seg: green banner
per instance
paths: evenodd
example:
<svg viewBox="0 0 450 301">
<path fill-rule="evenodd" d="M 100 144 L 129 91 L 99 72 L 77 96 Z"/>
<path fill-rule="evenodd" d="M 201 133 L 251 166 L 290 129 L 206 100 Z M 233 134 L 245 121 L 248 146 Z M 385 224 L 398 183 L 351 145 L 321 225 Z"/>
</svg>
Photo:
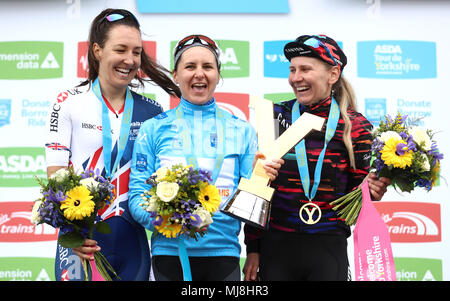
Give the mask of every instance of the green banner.
<svg viewBox="0 0 450 301">
<path fill-rule="evenodd" d="M 6 148 L 0 148 L 0 187 L 32 187 L 39 186 L 35 177 L 43 179 L 47 178 L 46 170 L 45 151 L 43 147 L 8 147 Z"/>
<path fill-rule="evenodd" d="M 11 79 L 16 80 L 37 79 L 62 78 L 63 74 L 63 54 L 64 42 L 59 42 L 13 41 L 11 42 L 0 42 L 0 79 Z"/>
</svg>

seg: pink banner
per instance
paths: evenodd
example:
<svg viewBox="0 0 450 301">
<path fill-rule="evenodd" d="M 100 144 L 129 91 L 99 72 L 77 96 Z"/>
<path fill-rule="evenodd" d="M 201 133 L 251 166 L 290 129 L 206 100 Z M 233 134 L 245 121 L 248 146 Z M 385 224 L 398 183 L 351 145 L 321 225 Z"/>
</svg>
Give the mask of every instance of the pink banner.
<svg viewBox="0 0 450 301">
<path fill-rule="evenodd" d="M 395 268 L 391 246 L 390 237 L 387 227 L 380 215 L 372 203 L 367 181 L 361 184 L 362 194 L 362 207 L 353 233 L 354 241 L 354 251 L 355 277 L 357 281 L 396 281 Z"/>
<path fill-rule="evenodd" d="M 98 270 L 94 259 L 93 259 L 89 261 L 91 267 L 91 271 L 92 281 L 105 281 L 105 280 L 102 276 Z M 92 255 L 91 253 L 90 255 Z"/>
</svg>

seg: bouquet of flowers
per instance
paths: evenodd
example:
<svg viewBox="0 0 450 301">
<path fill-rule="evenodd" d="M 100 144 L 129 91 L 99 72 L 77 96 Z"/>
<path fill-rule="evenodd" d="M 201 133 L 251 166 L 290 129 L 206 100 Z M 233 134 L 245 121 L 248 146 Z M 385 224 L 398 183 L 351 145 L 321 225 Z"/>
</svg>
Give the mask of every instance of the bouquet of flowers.
<svg viewBox="0 0 450 301">
<path fill-rule="evenodd" d="M 391 185 L 403 192 L 410 192 L 418 186 L 430 191 L 439 177 L 440 167 L 440 162 L 443 158 L 443 154 L 439 153 L 437 144 L 433 139 L 435 134 L 430 130 L 425 130 L 417 126 L 414 121 L 408 120 L 406 115 L 402 116 L 399 112 L 396 117 L 385 116 L 385 120 L 381 120 L 379 127 L 373 131 L 372 158 L 373 160 L 371 166 L 376 173 L 378 177 L 386 177 L 391 179 Z M 338 216 L 344 218 L 347 225 L 355 225 L 362 203 L 361 189 L 359 188 L 336 200 L 331 203 L 333 210 L 338 211 Z"/>
<path fill-rule="evenodd" d="M 207 226 L 213 222 L 212 217 L 214 212 L 218 210 L 221 200 L 217 187 L 211 184 L 212 180 L 211 176 L 208 171 L 200 169 L 196 170 L 191 166 L 184 166 L 178 163 L 170 168 L 164 167 L 159 168 L 146 182 L 153 187 L 149 190 L 144 192 L 142 195 L 143 202 L 141 204 L 144 210 L 148 211 L 153 219 L 152 223 L 157 231 L 166 237 L 170 238 L 174 238 L 181 234 L 185 234 L 197 240 L 198 235 L 203 236 L 206 232 Z"/>
<path fill-rule="evenodd" d="M 114 195 L 115 187 L 107 180 L 100 175 L 98 171 L 87 170 L 80 174 L 76 174 L 72 168 L 67 169 L 60 169 L 50 176 L 47 183 L 40 179 L 37 179 L 41 187 L 42 197 L 35 201 L 32 211 L 31 221 L 35 224 L 45 223 L 60 229 L 60 234 L 58 238 L 58 243 L 65 248 L 76 248 L 82 246 L 86 238 L 92 238 L 94 230 L 106 234 L 110 233 L 109 225 L 105 222 L 97 215 L 98 210 L 102 209 L 114 199 Z M 88 264 L 87 259 L 84 264 L 85 270 L 85 280 L 89 279 L 89 269 L 96 268 L 104 280 L 113 280 L 108 272 L 117 277 L 115 272 L 106 259 L 100 252 L 94 252 L 94 263 Z"/>
</svg>

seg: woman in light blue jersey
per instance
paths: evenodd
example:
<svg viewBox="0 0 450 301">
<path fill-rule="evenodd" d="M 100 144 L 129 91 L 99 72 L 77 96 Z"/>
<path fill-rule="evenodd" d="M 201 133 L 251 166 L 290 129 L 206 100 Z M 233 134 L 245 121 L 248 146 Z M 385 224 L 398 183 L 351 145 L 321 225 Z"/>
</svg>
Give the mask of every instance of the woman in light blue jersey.
<svg viewBox="0 0 450 301">
<path fill-rule="evenodd" d="M 204 35 L 191 35 L 181 40 L 175 48 L 173 78 L 180 88 L 182 95 L 180 103 L 177 107 L 159 115 L 143 124 L 139 132 L 133 154 L 130 181 L 130 209 L 134 219 L 148 229 L 153 230 L 152 220 L 149 214 L 139 205 L 142 201 L 141 194 L 152 187 L 144 182 L 159 168 L 163 166 L 167 167 L 179 163 L 186 165 L 188 160 L 197 162 L 195 167 L 210 170 L 215 184 L 222 193 L 222 205 L 237 186 L 241 177 L 249 178 L 257 148 L 256 133 L 250 124 L 220 109 L 214 97 L 214 92 L 220 78 L 219 49 L 214 41 Z M 240 269 L 239 262 L 241 248 L 238 237 L 241 227 L 241 222 L 217 210 L 206 234 L 197 241 L 190 239 L 184 239 L 189 258 L 192 280 L 210 280 L 214 281 L 231 280 L 240 280 Z M 178 241 L 159 234 L 152 237 L 152 264 L 155 280 L 183 280 L 182 266 L 180 263 Z M 191 137 L 189 145 L 183 141 L 182 132 L 188 131 Z M 225 129 L 218 133 L 217 128 Z M 223 127 L 215 125 L 220 122 Z M 278 167 L 276 161 L 273 167 Z"/>
</svg>

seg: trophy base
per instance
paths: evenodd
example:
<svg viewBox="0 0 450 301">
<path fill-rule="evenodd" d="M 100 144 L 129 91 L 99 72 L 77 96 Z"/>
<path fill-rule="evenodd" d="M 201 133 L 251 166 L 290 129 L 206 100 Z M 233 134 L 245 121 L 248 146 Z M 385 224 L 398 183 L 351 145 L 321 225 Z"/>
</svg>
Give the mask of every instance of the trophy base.
<svg viewBox="0 0 450 301">
<path fill-rule="evenodd" d="M 224 209 L 221 210 L 222 212 L 243 222 L 250 225 L 254 226 L 258 228 L 267 229 L 270 215 L 271 203 L 265 199 L 243 190 L 238 189 L 234 195 L 230 199 Z"/>
</svg>

